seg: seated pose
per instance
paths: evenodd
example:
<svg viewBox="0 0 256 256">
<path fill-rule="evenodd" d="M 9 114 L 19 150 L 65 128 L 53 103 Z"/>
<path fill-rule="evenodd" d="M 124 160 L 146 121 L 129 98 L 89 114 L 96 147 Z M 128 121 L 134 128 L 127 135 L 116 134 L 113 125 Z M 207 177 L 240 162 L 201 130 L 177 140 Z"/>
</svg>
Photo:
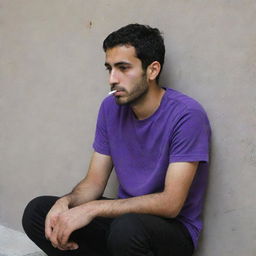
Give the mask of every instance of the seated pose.
<svg viewBox="0 0 256 256">
<path fill-rule="evenodd" d="M 62 197 L 50 196 L 43 196 L 33 199 L 25 209 L 22 221 L 24 229 L 28 236 L 49 256 L 104 256 L 108 255 L 117 256 L 191 256 L 197 245 L 200 232 L 202 228 L 201 214 L 205 190 L 207 186 L 210 133 L 210 125 L 206 114 L 201 105 L 191 98 L 173 89 L 159 86 L 159 78 L 164 62 L 165 48 L 163 38 L 158 29 L 138 24 L 130 24 L 110 34 L 103 42 L 103 48 L 105 52 L 105 66 L 109 74 L 110 94 L 103 101 L 99 111 L 93 147 L 94 151 L 86 177 L 68 194 Z M 113 168 L 114 168 L 119 182 L 119 191 L 116 199 L 102 198 L 103 193 Z"/>
</svg>

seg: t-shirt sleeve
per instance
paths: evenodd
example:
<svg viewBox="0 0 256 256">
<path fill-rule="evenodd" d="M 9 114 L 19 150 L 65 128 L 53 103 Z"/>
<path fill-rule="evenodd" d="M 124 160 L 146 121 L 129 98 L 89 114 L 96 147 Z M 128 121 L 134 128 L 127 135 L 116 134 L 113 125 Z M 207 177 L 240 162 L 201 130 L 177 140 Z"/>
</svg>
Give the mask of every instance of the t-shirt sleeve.
<svg viewBox="0 0 256 256">
<path fill-rule="evenodd" d="M 169 162 L 189 162 L 198 161 L 209 162 L 209 154 L 210 132 L 211 134 L 209 122 L 207 116 L 204 111 L 196 110 L 190 110 L 184 112 L 180 117 L 175 126 L 172 135 L 170 139 L 170 149 Z"/>
<path fill-rule="evenodd" d="M 101 105 L 98 115 L 96 127 L 95 136 L 93 144 L 93 147 L 96 152 L 106 155 L 110 155 L 110 151 L 108 137 L 107 129 L 106 124 L 106 120 L 104 108 L 104 101 Z"/>
</svg>

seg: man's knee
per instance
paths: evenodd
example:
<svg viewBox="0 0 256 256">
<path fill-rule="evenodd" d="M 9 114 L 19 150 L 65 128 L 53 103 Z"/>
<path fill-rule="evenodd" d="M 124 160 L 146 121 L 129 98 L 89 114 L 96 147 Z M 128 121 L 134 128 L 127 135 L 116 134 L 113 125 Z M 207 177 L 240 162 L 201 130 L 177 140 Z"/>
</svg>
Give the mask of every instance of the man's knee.
<svg viewBox="0 0 256 256">
<path fill-rule="evenodd" d="M 33 199 L 29 202 L 25 208 L 22 218 L 22 224 L 24 231 L 28 234 L 30 231 L 35 225 L 40 226 L 44 225 L 44 219 L 52 204 L 56 201 L 56 197 L 42 196 L 40 196 Z"/>
<path fill-rule="evenodd" d="M 33 199 L 28 203 L 24 210 L 23 217 L 22 216 L 22 221 L 23 229 L 25 230 L 26 234 L 27 232 L 30 228 L 34 218 L 35 213 L 39 207 L 39 206 L 42 201 L 43 196 L 42 198 L 41 196 Z"/>
<path fill-rule="evenodd" d="M 143 215 L 130 213 L 131 214 L 126 214 L 119 217 L 115 219 L 112 223 L 110 228 L 110 232 L 108 238 L 108 247 L 113 255 L 123 255 L 122 251 L 127 253 L 136 250 L 143 250 L 147 251 L 148 244 L 149 238 L 145 229 L 142 221 Z"/>
</svg>

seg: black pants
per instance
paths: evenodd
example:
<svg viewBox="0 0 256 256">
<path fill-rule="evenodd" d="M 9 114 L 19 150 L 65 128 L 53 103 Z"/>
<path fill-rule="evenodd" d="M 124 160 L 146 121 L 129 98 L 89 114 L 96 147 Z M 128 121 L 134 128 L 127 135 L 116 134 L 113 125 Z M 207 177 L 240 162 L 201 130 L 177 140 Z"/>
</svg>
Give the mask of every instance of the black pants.
<svg viewBox="0 0 256 256">
<path fill-rule="evenodd" d="M 186 228 L 178 221 L 174 219 L 166 219 L 152 215 L 140 214 L 126 214 L 116 218 L 108 218 L 98 217 L 85 227 L 75 231 L 71 235 L 70 239 L 79 244 L 79 249 L 71 251 L 62 251 L 53 247 L 49 241 L 45 238 L 44 227 L 45 218 L 48 212 L 58 197 L 48 196 L 42 196 L 34 199 L 28 204 L 24 212 L 22 221 L 23 227 L 29 238 L 36 243 L 48 256 L 118 256 L 140 256 L 144 255 L 149 256 L 191 256 L 193 252 L 193 246 L 191 238 Z"/>
</svg>

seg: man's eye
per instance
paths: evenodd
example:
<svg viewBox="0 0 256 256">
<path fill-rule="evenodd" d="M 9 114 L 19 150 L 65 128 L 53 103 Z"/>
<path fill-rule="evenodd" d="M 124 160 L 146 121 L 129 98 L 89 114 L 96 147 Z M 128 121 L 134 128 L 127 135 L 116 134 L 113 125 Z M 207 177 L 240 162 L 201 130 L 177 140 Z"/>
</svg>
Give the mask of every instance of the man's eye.
<svg viewBox="0 0 256 256">
<path fill-rule="evenodd" d="M 125 66 L 121 66 L 118 68 L 122 71 L 124 71 L 128 69 L 129 68 Z"/>
<path fill-rule="evenodd" d="M 105 70 L 109 72 L 110 73 L 111 72 L 111 68 L 107 67 L 106 68 Z"/>
</svg>

